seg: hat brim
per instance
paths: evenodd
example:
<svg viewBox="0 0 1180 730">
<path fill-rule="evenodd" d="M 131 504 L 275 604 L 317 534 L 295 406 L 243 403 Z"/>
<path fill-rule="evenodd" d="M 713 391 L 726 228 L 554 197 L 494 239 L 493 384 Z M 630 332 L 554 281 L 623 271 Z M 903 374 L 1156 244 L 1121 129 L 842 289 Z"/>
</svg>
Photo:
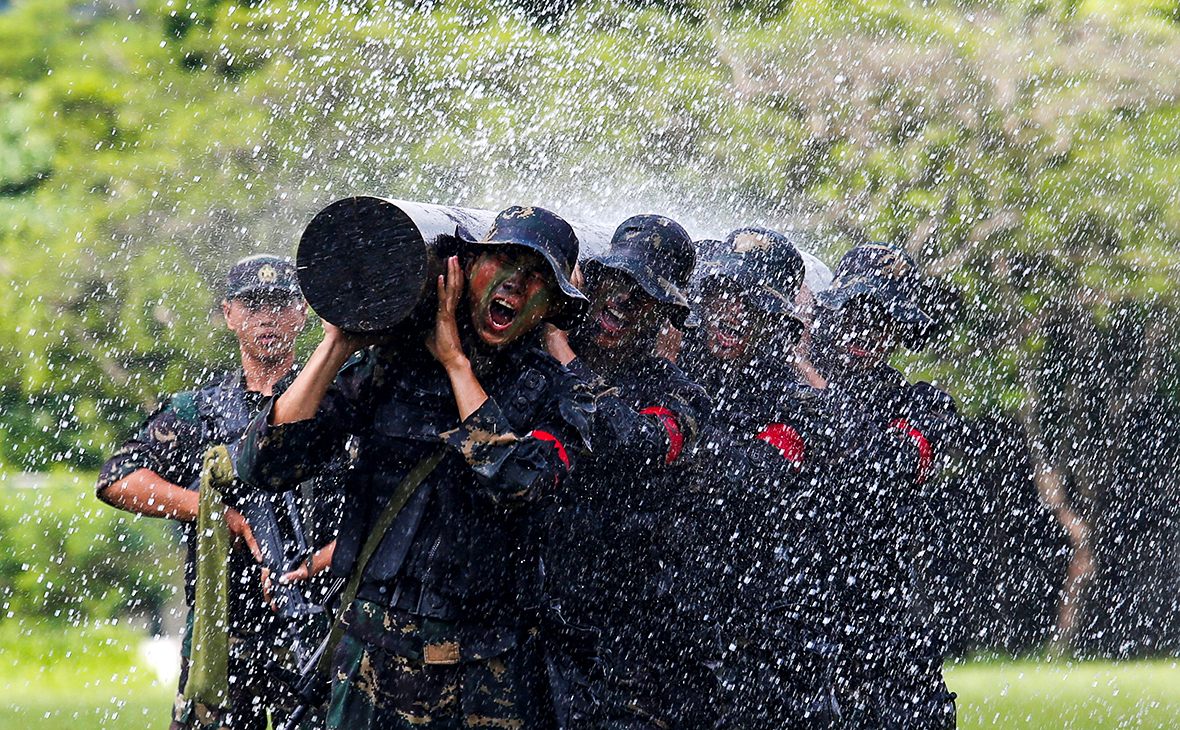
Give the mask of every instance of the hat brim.
<svg viewBox="0 0 1180 730">
<path fill-rule="evenodd" d="M 898 300 L 887 295 L 878 287 L 866 282 L 857 282 L 851 285 L 837 288 L 831 288 L 816 295 L 817 300 L 826 307 L 839 310 L 850 300 L 861 295 L 871 296 L 881 304 L 896 319 L 904 324 L 928 327 L 932 322 L 931 318 L 927 315 L 912 301 Z"/>
<path fill-rule="evenodd" d="M 459 239 L 466 247 L 487 247 L 508 246 L 528 249 L 541 255 L 548 264 L 561 292 L 567 299 L 556 314 L 545 318 L 560 329 L 569 330 L 581 323 L 589 306 L 588 298 L 577 288 L 561 270 L 558 263 L 549 252 L 533 244 L 510 240 L 500 241 L 474 241 Z"/>
<path fill-rule="evenodd" d="M 684 293 L 671 282 L 659 279 L 646 267 L 626 257 L 608 256 L 587 258 L 581 264 L 583 271 L 589 276 L 599 275 L 604 267 L 623 272 L 629 276 L 649 295 L 661 303 L 674 307 L 669 316 L 673 325 L 680 329 L 689 329 L 696 326 L 696 319 Z"/>
<path fill-rule="evenodd" d="M 785 296 L 760 281 L 752 281 L 723 270 L 716 270 L 708 273 L 700 279 L 702 287 L 711 281 L 721 281 L 734 285 L 756 308 L 765 313 L 782 317 L 787 324 L 795 332 L 796 342 L 806 325 L 795 313 L 793 302 L 787 300 Z"/>
<path fill-rule="evenodd" d="M 293 300 L 300 300 L 304 298 L 300 289 L 289 287 L 266 284 L 256 284 L 242 289 L 231 294 L 227 293 L 225 300 L 239 299 L 253 295 L 265 295 L 278 297 L 280 295 L 286 296 Z"/>
</svg>

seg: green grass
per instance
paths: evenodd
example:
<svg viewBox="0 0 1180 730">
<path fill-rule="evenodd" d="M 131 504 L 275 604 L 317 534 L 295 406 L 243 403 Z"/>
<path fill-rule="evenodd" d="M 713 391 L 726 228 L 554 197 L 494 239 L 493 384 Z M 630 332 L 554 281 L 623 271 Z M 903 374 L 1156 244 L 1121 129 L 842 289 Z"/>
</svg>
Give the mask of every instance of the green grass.
<svg viewBox="0 0 1180 730">
<path fill-rule="evenodd" d="M 82 628 L 33 630 L 12 621 L 0 623 L 0 730 L 35 728 L 49 730 L 167 728 L 174 687 L 161 685 L 137 655 L 141 635 L 130 628 L 105 624 Z M 1008 661 L 964 661 L 947 669 L 948 686 L 959 694 L 959 727 L 964 729 L 1101 730 L 1180 727 L 1180 668 L 1175 660 L 1127 663 Z"/>
<path fill-rule="evenodd" d="M 86 730 L 92 728 L 127 730 L 168 726 L 174 687 L 160 685 L 151 669 L 143 665 L 137 651 L 143 633 L 124 627 L 105 623 L 86 627 L 34 627 L 22 621 L 0 622 L 0 729 Z"/>
<path fill-rule="evenodd" d="M 1174 728 L 1180 726 L 1180 671 L 1175 660 L 1125 663 L 1091 662 L 970 662 L 949 668 L 945 674 L 949 687 L 959 694 L 959 728 L 1073 730 L 1119 730 L 1127 728 Z"/>
<path fill-rule="evenodd" d="M 170 720 L 169 715 L 174 689 L 160 686 L 145 685 L 139 682 L 123 685 L 117 682 L 111 684 L 67 691 L 58 689 L 46 692 L 33 687 L 3 688 L 4 696 L 0 703 L 0 728 L 16 730 L 30 728 L 41 730 L 86 730 L 90 728 L 103 728 L 107 730 L 128 730 L 148 728 L 167 728 Z"/>
</svg>

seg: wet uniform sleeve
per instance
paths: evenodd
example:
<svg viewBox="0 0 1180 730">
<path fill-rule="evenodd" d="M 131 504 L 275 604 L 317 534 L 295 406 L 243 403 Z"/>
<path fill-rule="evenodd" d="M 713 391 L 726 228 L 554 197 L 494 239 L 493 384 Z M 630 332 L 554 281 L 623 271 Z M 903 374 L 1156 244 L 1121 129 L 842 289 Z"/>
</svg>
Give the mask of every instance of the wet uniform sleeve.
<svg viewBox="0 0 1180 730">
<path fill-rule="evenodd" d="M 270 399 L 251 423 L 242 438 L 235 466 L 238 476 L 248 484 L 268 492 L 282 492 L 295 488 L 299 483 L 321 475 L 342 449 L 349 435 L 356 432 L 364 416 L 357 404 L 365 402 L 361 394 L 368 374 L 367 359 L 362 359 L 345 366 L 322 400 L 316 414 L 312 418 L 276 426 L 270 423 L 275 399 Z"/>
<path fill-rule="evenodd" d="M 889 422 L 888 427 L 908 447 L 913 481 L 919 485 L 928 481 L 936 471 L 938 457 L 954 444 L 956 436 L 963 433 L 962 423 L 958 415 L 956 403 L 950 395 L 929 383 L 921 382 L 909 388 L 909 402 L 903 412 Z"/>
<path fill-rule="evenodd" d="M 554 399 L 547 405 L 547 409 L 528 432 L 516 433 L 495 399 L 490 397 L 454 430 L 441 434 L 444 441 L 460 453 L 475 474 L 480 485 L 495 503 L 508 506 L 533 502 L 554 493 L 575 466 L 577 453 L 583 441 L 583 429 L 577 425 L 585 420 L 592 407 L 587 403 L 584 386 L 571 380 L 558 386 Z"/>
<path fill-rule="evenodd" d="M 701 417 L 710 409 L 709 399 L 701 388 L 670 368 L 658 374 L 659 388 L 648 388 L 637 407 L 620 396 L 618 390 L 611 388 L 578 358 L 569 364 L 570 371 L 590 384 L 596 393 L 590 440 L 591 451 L 599 456 L 615 457 L 630 465 L 641 466 L 665 466 L 674 464 L 687 451 L 691 451 L 699 437 Z"/>
<path fill-rule="evenodd" d="M 101 500 L 105 488 L 141 469 L 148 469 L 167 481 L 189 489 L 195 487 L 194 481 L 199 475 L 203 446 L 200 420 L 197 416 L 191 391 L 175 395 L 158 411 L 147 418 L 136 434 L 126 441 L 102 466 L 96 487 L 97 494 Z"/>
</svg>

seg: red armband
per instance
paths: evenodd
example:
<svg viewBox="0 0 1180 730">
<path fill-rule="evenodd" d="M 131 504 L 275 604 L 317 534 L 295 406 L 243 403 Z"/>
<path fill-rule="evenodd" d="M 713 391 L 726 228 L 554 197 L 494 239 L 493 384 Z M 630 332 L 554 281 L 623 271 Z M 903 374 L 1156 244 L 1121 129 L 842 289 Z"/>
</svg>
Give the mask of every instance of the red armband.
<svg viewBox="0 0 1180 730">
<path fill-rule="evenodd" d="M 919 459 L 916 481 L 919 485 L 929 478 L 934 459 L 933 449 L 924 435 L 905 420 L 899 418 L 891 422 L 888 427 L 897 429 L 914 439 L 918 449 Z"/>
<path fill-rule="evenodd" d="M 568 472 L 570 468 L 570 462 L 566 451 L 562 443 L 554 436 L 546 432 L 538 430 L 534 430 L 529 435 L 544 441 L 551 442 L 557 450 L 560 459 Z"/>
<path fill-rule="evenodd" d="M 795 469 L 799 470 L 804 462 L 805 444 L 801 436 L 792 427 L 778 423 L 770 423 L 755 437 L 764 441 L 779 450 L 784 459 L 792 463 Z"/>
<path fill-rule="evenodd" d="M 641 410 L 640 413 L 646 415 L 655 415 L 664 426 L 668 434 L 669 444 L 665 463 L 670 464 L 679 456 L 683 447 L 684 438 L 672 412 L 665 408 L 659 407 L 652 407 Z"/>
</svg>

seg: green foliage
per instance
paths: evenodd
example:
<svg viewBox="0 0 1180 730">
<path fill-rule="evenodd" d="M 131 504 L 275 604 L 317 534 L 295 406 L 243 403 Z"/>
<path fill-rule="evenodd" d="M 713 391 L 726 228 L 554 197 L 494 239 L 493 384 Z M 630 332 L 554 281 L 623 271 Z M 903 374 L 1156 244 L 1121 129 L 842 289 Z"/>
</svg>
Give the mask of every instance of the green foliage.
<svg viewBox="0 0 1180 730">
<path fill-rule="evenodd" d="M 153 0 L 137 4 L 25 0 L 0 16 L 0 260 L 10 286 L 0 292 L 1 461 L 31 470 L 65 464 L 93 468 L 163 394 L 191 386 L 235 356 L 216 318 L 216 283 L 230 261 L 250 251 L 291 252 L 304 223 L 325 204 L 350 194 L 365 193 L 493 208 L 529 201 L 611 225 L 630 214 L 657 209 L 683 219 L 701 237 L 754 221 L 815 230 L 829 257 L 870 238 L 899 242 L 959 293 L 961 305 L 935 344 L 907 362 L 914 374 L 934 377 L 960 396 L 968 413 L 1006 411 L 1029 429 L 1039 469 L 1061 473 L 1084 520 L 1095 520 L 1112 477 L 1101 440 L 1154 394 L 1179 392 L 1174 361 L 1180 348 L 1174 283 L 1180 251 L 1180 38 L 1174 3 L 1023 0 L 1009 3 L 892 0 L 578 3 L 456 2 L 404 3 Z"/>
<path fill-rule="evenodd" d="M 34 489 L 13 486 L 21 478 L 11 475 L 0 481 L 0 542 L 6 546 L 0 557 L 0 629 L 12 622 L 36 623 L 42 628 L 77 626 L 131 616 L 150 617 L 160 615 L 173 598 L 181 579 L 181 548 L 175 526 L 166 521 L 134 517 L 99 502 L 93 493 L 93 474 L 50 476 L 48 484 Z"/>
</svg>

